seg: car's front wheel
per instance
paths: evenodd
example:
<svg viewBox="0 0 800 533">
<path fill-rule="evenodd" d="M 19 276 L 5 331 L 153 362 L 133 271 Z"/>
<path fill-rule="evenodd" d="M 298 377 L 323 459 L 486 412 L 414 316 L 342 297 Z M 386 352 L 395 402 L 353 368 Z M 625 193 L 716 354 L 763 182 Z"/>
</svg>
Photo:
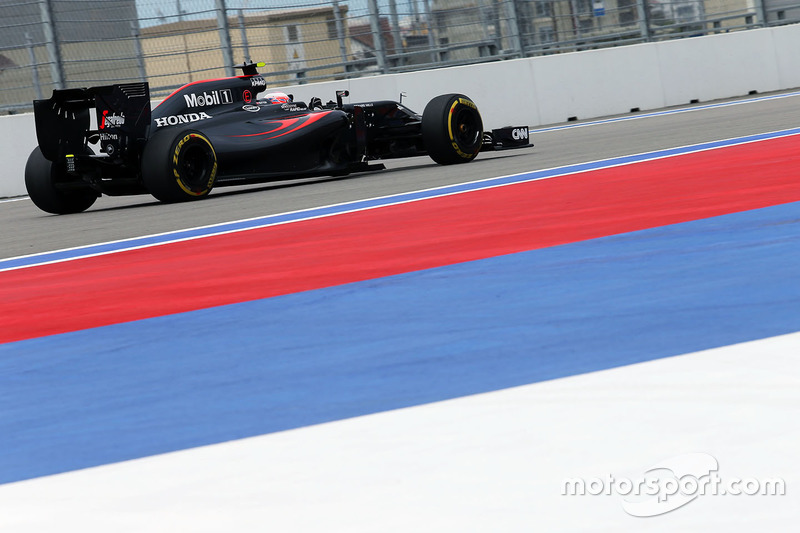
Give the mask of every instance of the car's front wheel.
<svg viewBox="0 0 800 533">
<path fill-rule="evenodd" d="M 149 139 L 144 151 L 141 164 L 143 182 L 148 191 L 158 200 L 169 203 L 199 199 L 207 196 L 213 188 L 217 174 L 218 165 L 216 153 L 210 140 L 199 131 L 189 130 L 176 134 L 168 129 L 157 133 Z"/>
<path fill-rule="evenodd" d="M 36 206 L 46 212 L 54 214 L 70 214 L 84 211 L 93 205 L 100 195 L 79 179 L 73 179 L 68 175 L 64 166 L 56 164 L 45 158 L 38 145 L 29 156 L 25 169 L 25 182 L 28 195 Z"/>
<path fill-rule="evenodd" d="M 465 163 L 473 160 L 480 150 L 483 142 L 483 126 L 481 117 L 477 107 L 467 96 L 460 94 L 449 94 L 436 97 L 430 101 L 423 112 L 422 125 L 422 135 L 425 148 L 432 159 L 440 164 L 448 164 Z"/>
</svg>

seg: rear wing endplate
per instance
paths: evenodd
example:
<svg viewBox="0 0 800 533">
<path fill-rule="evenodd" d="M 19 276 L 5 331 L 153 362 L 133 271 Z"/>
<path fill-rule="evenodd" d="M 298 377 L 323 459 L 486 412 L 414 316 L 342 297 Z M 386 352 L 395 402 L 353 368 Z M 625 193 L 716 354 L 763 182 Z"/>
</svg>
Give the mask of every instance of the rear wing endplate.
<svg viewBox="0 0 800 533">
<path fill-rule="evenodd" d="M 68 155 L 97 155 L 88 145 L 99 143 L 97 151 L 108 156 L 122 156 L 146 140 L 151 120 L 149 85 L 145 83 L 132 83 L 76 89 L 54 90 L 50 99 L 34 101 L 34 109 L 37 139 L 42 153 L 47 160 L 56 161 Z M 93 109 L 95 116 L 93 121 L 91 115 Z"/>
</svg>

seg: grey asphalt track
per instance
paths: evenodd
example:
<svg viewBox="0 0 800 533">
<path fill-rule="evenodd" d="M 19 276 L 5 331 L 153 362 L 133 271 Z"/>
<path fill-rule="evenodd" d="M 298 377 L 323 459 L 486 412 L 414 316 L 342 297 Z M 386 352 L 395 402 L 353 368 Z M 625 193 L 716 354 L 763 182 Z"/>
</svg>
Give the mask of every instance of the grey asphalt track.
<svg viewBox="0 0 800 533">
<path fill-rule="evenodd" d="M 800 127 L 800 95 L 737 105 L 643 118 L 536 133 L 530 138 L 536 146 L 532 149 L 482 154 L 471 164 L 442 167 L 425 157 L 387 161 L 385 171 L 336 178 L 217 189 L 204 201 L 169 205 L 159 204 L 151 196 L 101 197 L 90 210 L 82 214 L 55 216 L 41 212 L 27 199 L 0 203 L 0 259 L 242 219 L 511 174 L 760 133 Z"/>
</svg>

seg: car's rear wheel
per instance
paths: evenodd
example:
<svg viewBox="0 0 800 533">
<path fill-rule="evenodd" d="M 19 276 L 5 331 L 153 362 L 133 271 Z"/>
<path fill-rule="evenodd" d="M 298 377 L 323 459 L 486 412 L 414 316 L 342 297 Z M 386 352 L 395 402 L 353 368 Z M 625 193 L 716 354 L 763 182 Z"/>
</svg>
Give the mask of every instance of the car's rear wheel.
<svg viewBox="0 0 800 533">
<path fill-rule="evenodd" d="M 54 163 L 45 158 L 38 145 L 29 156 L 25 169 L 25 182 L 28 195 L 36 206 L 42 210 L 54 214 L 66 214 L 82 212 L 92 206 L 100 195 L 79 179 L 73 179 L 67 174 L 65 166 Z"/>
<path fill-rule="evenodd" d="M 218 166 L 216 153 L 209 139 L 199 131 L 187 130 L 177 134 L 169 130 L 158 132 L 148 140 L 142 158 L 142 177 L 145 187 L 154 197 L 163 202 L 176 202 L 200 199 L 207 196 L 213 188 L 217 173 Z"/>
<path fill-rule="evenodd" d="M 474 160 L 481 148 L 483 140 L 483 126 L 481 117 L 477 107 L 471 99 L 461 94 L 448 94 L 436 97 L 430 101 L 423 112 L 422 127 L 422 135 L 425 148 L 432 159 L 440 164 L 449 164 L 464 163 Z"/>
</svg>

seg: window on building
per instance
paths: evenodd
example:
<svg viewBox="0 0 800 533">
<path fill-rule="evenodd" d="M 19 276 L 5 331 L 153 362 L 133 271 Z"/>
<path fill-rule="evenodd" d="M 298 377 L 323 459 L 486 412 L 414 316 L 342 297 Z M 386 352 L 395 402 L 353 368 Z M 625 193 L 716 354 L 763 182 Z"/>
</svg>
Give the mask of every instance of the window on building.
<svg viewBox="0 0 800 533">
<path fill-rule="evenodd" d="M 685 5 L 681 6 L 678 6 L 676 10 L 676 18 L 680 21 L 692 21 L 698 18 L 695 13 L 695 7 L 692 5 Z"/>
<path fill-rule="evenodd" d="M 434 14 L 434 24 L 436 29 L 441 32 L 446 32 L 447 26 L 454 26 L 449 19 L 451 15 L 445 11 L 435 11 Z"/>
<path fill-rule="evenodd" d="M 289 42 L 298 42 L 298 30 L 296 25 L 290 25 L 288 26 L 287 27 L 287 38 Z"/>
<path fill-rule="evenodd" d="M 338 34 L 337 27 L 335 18 L 332 16 L 326 20 L 328 39 L 338 39 Z"/>
<path fill-rule="evenodd" d="M 635 0 L 618 0 L 619 16 L 619 21 L 621 25 L 631 25 L 637 22 L 638 19 L 635 4 Z"/>
<path fill-rule="evenodd" d="M 551 17 L 553 13 L 553 2 L 546 0 L 537 0 L 535 3 L 535 13 L 536 17 Z"/>
</svg>

